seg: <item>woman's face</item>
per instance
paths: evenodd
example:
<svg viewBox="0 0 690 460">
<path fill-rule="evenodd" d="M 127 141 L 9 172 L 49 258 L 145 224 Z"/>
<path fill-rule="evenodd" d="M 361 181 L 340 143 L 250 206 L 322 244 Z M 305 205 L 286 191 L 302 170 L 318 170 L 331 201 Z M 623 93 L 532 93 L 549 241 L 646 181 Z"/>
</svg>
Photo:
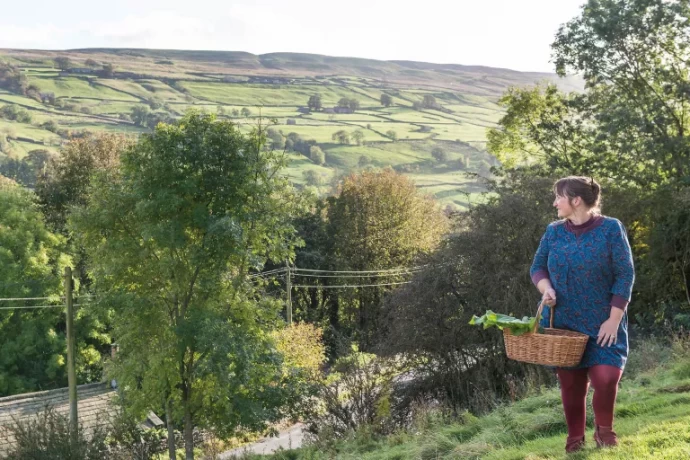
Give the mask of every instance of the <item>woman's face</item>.
<svg viewBox="0 0 690 460">
<path fill-rule="evenodd" d="M 574 211 L 573 202 L 572 204 L 567 196 L 556 195 L 553 205 L 557 208 L 557 213 L 559 218 L 568 218 L 573 215 Z M 577 197 L 573 201 L 577 200 Z"/>
</svg>

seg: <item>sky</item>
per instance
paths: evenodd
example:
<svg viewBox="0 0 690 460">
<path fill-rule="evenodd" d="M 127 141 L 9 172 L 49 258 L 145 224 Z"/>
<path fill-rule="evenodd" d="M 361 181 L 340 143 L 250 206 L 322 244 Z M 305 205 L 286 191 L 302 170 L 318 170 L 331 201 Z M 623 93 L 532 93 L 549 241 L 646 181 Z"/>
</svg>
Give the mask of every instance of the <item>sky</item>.
<svg viewBox="0 0 690 460">
<path fill-rule="evenodd" d="M 276 52 L 295 52 L 389 60 L 404 60 L 498 67 L 524 71 L 552 72 L 550 45 L 559 26 L 577 16 L 584 0 L 429 0 L 411 2 L 403 0 L 350 0 L 338 2 L 330 0 L 118 0 L 111 2 L 88 0 L 0 0 L 0 48 L 63 49 L 104 47 L 113 48 L 161 48 L 168 49 L 245 51 L 257 54 Z"/>
</svg>

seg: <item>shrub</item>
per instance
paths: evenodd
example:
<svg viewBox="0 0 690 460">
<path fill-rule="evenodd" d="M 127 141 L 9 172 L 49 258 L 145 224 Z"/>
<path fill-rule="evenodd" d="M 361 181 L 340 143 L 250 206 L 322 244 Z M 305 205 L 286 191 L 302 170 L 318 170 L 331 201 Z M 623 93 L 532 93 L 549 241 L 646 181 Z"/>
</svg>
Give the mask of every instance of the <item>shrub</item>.
<svg viewBox="0 0 690 460">
<path fill-rule="evenodd" d="M 70 441 L 70 424 L 67 416 L 59 414 L 51 408 L 47 408 L 35 418 L 16 421 L 8 428 L 14 436 L 16 441 L 16 447 L 7 455 L 6 460 L 98 460 L 109 458 L 108 448 L 106 442 L 106 432 L 102 427 L 97 427 L 87 432 L 81 425 L 78 429 L 76 442 L 73 446 Z"/>
</svg>

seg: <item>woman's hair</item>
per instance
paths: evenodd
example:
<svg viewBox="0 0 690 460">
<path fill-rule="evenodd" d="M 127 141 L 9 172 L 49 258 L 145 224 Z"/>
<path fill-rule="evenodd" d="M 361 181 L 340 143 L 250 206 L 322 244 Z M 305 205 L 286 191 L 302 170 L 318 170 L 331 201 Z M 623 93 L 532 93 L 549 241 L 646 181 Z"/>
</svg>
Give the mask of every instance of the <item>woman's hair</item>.
<svg viewBox="0 0 690 460">
<path fill-rule="evenodd" d="M 583 201 L 590 209 L 596 212 L 600 212 L 601 198 L 601 186 L 593 178 L 581 176 L 570 176 L 559 179 L 554 185 L 554 193 L 559 196 L 568 197 L 569 201 L 576 197 L 580 197 Z"/>
</svg>

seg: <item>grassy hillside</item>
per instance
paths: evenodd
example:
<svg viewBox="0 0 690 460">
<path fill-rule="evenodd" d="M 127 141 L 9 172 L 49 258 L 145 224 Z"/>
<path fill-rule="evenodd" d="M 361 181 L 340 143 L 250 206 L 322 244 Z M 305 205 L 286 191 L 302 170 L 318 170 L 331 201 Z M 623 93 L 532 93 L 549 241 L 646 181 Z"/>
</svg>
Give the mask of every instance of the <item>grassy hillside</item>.
<svg viewBox="0 0 690 460">
<path fill-rule="evenodd" d="M 687 345 L 676 344 L 675 350 L 657 346 L 655 342 L 647 342 L 633 353 L 622 382 L 617 404 L 615 428 L 619 436 L 620 445 L 616 448 L 602 450 L 596 449 L 592 438 L 593 422 L 590 393 L 586 450 L 566 457 L 564 450 L 566 427 L 562 411 L 559 391 L 555 388 L 537 392 L 534 396 L 500 408 L 486 416 L 478 418 L 468 414 L 460 421 L 448 423 L 432 419 L 419 421 L 417 429 L 383 438 L 376 438 L 363 433 L 329 447 L 308 447 L 271 456 L 274 460 L 322 459 L 373 460 L 437 459 L 534 460 L 556 459 L 623 460 L 678 460 L 690 458 L 690 356 Z M 266 456 L 246 456 L 255 460 Z"/>
<path fill-rule="evenodd" d="M 139 133 L 149 129 L 132 116 L 133 110 L 144 105 L 165 119 L 178 117 L 191 108 L 217 113 L 240 124 L 248 132 L 262 117 L 271 119 L 286 137 L 292 131 L 307 140 L 314 139 L 326 154 L 326 165 L 316 165 L 304 155 L 291 155 L 288 174 L 297 185 L 309 183 L 326 194 L 334 179 L 359 168 L 391 166 L 414 177 L 420 186 L 444 203 L 461 208 L 467 206 L 482 188 L 472 174 L 486 174 L 495 161 L 485 152 L 486 130 L 495 125 L 502 113 L 496 102 L 507 87 L 555 79 L 555 75 L 517 72 L 504 69 L 397 61 L 382 61 L 287 53 L 259 55 L 237 52 L 115 49 L 88 49 L 65 51 L 0 50 L 0 60 L 18 67 L 35 90 L 31 95 L 0 88 L 0 107 L 13 104 L 27 110 L 32 116 L 30 122 L 19 122 L 0 119 L 0 155 L 21 157 L 36 147 L 55 151 L 69 136 L 82 131 L 115 131 Z M 342 98 L 357 99 L 360 108 L 353 113 L 334 113 L 330 110 L 308 112 L 304 109 L 310 96 L 320 94 L 324 109 L 332 109 Z M 362 142 L 336 143 L 332 134 L 341 130 L 364 133 Z M 55 57 L 68 57 L 71 63 L 66 71 L 56 68 Z M 577 91 L 579 82 L 572 80 L 557 80 L 564 89 Z M 435 106 L 419 107 L 425 97 L 434 96 Z M 441 161 L 431 156 L 434 149 L 444 151 L 447 158 Z M 380 104 L 383 93 L 391 97 L 392 105 L 386 108 Z M 317 171 L 319 179 L 315 183 L 313 174 L 307 180 L 306 171 Z M 103 65 L 112 65 L 114 73 L 103 72 Z"/>
</svg>

